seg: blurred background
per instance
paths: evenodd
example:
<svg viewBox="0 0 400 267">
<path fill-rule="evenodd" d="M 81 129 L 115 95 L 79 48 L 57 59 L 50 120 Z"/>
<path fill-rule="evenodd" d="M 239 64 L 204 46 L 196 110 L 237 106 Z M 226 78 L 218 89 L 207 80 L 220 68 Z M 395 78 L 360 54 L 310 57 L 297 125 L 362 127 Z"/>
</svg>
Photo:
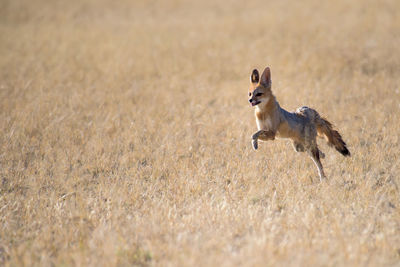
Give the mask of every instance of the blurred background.
<svg viewBox="0 0 400 267">
<path fill-rule="evenodd" d="M 1 0 L 0 8 L 0 265 L 141 265 L 203 265 L 390 265 L 400 261 L 399 161 L 400 61 L 400 1 L 232 1 L 127 1 L 86 0 L 82 1 Z M 257 153 L 251 149 L 250 138 L 256 128 L 253 110 L 246 100 L 250 73 L 255 67 L 261 71 L 267 66 L 271 66 L 273 91 L 282 107 L 290 111 L 304 105 L 314 108 L 336 125 L 352 153 L 352 158 L 345 159 L 321 140 L 320 145 L 326 156 L 323 163 L 329 181 L 320 184 L 313 162 L 303 154 L 294 153 L 290 142 L 280 140 L 261 144 Z"/>
</svg>

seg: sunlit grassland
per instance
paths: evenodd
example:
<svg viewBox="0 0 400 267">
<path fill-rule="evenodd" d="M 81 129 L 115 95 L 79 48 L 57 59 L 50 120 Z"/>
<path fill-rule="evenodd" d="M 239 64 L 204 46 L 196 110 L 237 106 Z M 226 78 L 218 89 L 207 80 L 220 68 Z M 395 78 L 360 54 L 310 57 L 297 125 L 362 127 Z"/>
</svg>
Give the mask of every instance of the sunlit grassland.
<svg viewBox="0 0 400 267">
<path fill-rule="evenodd" d="M 152 1 L 7 1 L 0 2 L 0 265 L 50 266 L 54 265 L 109 266 L 149 265 L 162 266 L 311 266 L 398 265 L 400 260 L 400 162 L 399 158 L 400 104 L 400 1 L 249 1 Z M 256 129 L 253 111 L 246 101 L 250 73 L 253 68 L 261 69 L 271 66 L 273 91 L 282 107 L 292 111 L 303 104 L 312 107 L 335 124 L 352 152 L 352 158 L 345 158 L 320 140 L 320 148 L 327 155 L 323 162 L 328 179 L 320 184 L 315 166 L 305 154 L 295 153 L 289 141 L 281 140 L 261 144 L 258 151 L 252 151 L 250 138 Z"/>
</svg>

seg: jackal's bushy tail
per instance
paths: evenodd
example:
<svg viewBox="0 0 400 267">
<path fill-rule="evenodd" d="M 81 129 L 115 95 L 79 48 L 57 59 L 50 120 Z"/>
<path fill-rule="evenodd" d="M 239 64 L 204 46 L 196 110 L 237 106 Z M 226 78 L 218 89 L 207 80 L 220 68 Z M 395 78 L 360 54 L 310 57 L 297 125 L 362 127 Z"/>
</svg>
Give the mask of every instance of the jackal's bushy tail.
<svg viewBox="0 0 400 267">
<path fill-rule="evenodd" d="M 337 130 L 334 130 L 332 125 L 330 122 L 323 118 L 318 118 L 316 122 L 317 130 L 319 136 L 325 136 L 330 146 L 334 146 L 337 151 L 339 152 L 344 156 L 350 156 L 350 152 L 347 147 L 340 134 Z"/>
</svg>

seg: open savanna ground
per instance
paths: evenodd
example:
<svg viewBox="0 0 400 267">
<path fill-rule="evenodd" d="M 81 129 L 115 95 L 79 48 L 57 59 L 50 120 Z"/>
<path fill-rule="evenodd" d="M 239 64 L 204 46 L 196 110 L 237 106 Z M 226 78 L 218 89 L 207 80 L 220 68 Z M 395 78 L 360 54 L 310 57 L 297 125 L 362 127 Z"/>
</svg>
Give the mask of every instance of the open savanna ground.
<svg viewBox="0 0 400 267">
<path fill-rule="evenodd" d="M 83 1 L 1 0 L 0 5 L 0 266 L 127 266 L 131 265 L 150 266 L 391 266 L 400 264 L 400 52 L 400 1 L 316 1 L 219 1 L 126 1 L 87 0 Z M 295 153 L 289 141 L 281 140 L 261 144 L 258 151 L 251 149 L 251 135 L 257 131 L 253 111 L 247 101 L 250 71 L 255 67 L 261 69 L 271 66 L 273 91 L 282 107 L 292 111 L 303 104 L 312 107 L 335 124 L 349 147 L 353 157 L 345 158 L 320 140 L 320 146 L 326 157 L 323 162 L 328 179 L 320 184 L 315 166 L 304 153 Z"/>
</svg>

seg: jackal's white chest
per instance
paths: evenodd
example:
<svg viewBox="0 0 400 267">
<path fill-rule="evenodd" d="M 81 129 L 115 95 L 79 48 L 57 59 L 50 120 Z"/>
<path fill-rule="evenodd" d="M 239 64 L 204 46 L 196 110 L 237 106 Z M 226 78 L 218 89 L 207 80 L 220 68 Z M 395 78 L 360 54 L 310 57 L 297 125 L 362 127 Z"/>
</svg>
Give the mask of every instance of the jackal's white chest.
<svg viewBox="0 0 400 267">
<path fill-rule="evenodd" d="M 279 122 L 279 115 L 276 111 L 275 109 L 263 110 L 258 106 L 257 106 L 255 110 L 256 124 L 257 124 L 258 130 L 271 130 L 275 132 L 277 129 Z"/>
<path fill-rule="evenodd" d="M 272 118 L 268 117 L 266 118 L 260 119 L 256 118 L 256 121 L 258 129 L 259 130 L 263 129 L 264 130 L 269 130 L 274 128 L 273 122 Z"/>
</svg>

